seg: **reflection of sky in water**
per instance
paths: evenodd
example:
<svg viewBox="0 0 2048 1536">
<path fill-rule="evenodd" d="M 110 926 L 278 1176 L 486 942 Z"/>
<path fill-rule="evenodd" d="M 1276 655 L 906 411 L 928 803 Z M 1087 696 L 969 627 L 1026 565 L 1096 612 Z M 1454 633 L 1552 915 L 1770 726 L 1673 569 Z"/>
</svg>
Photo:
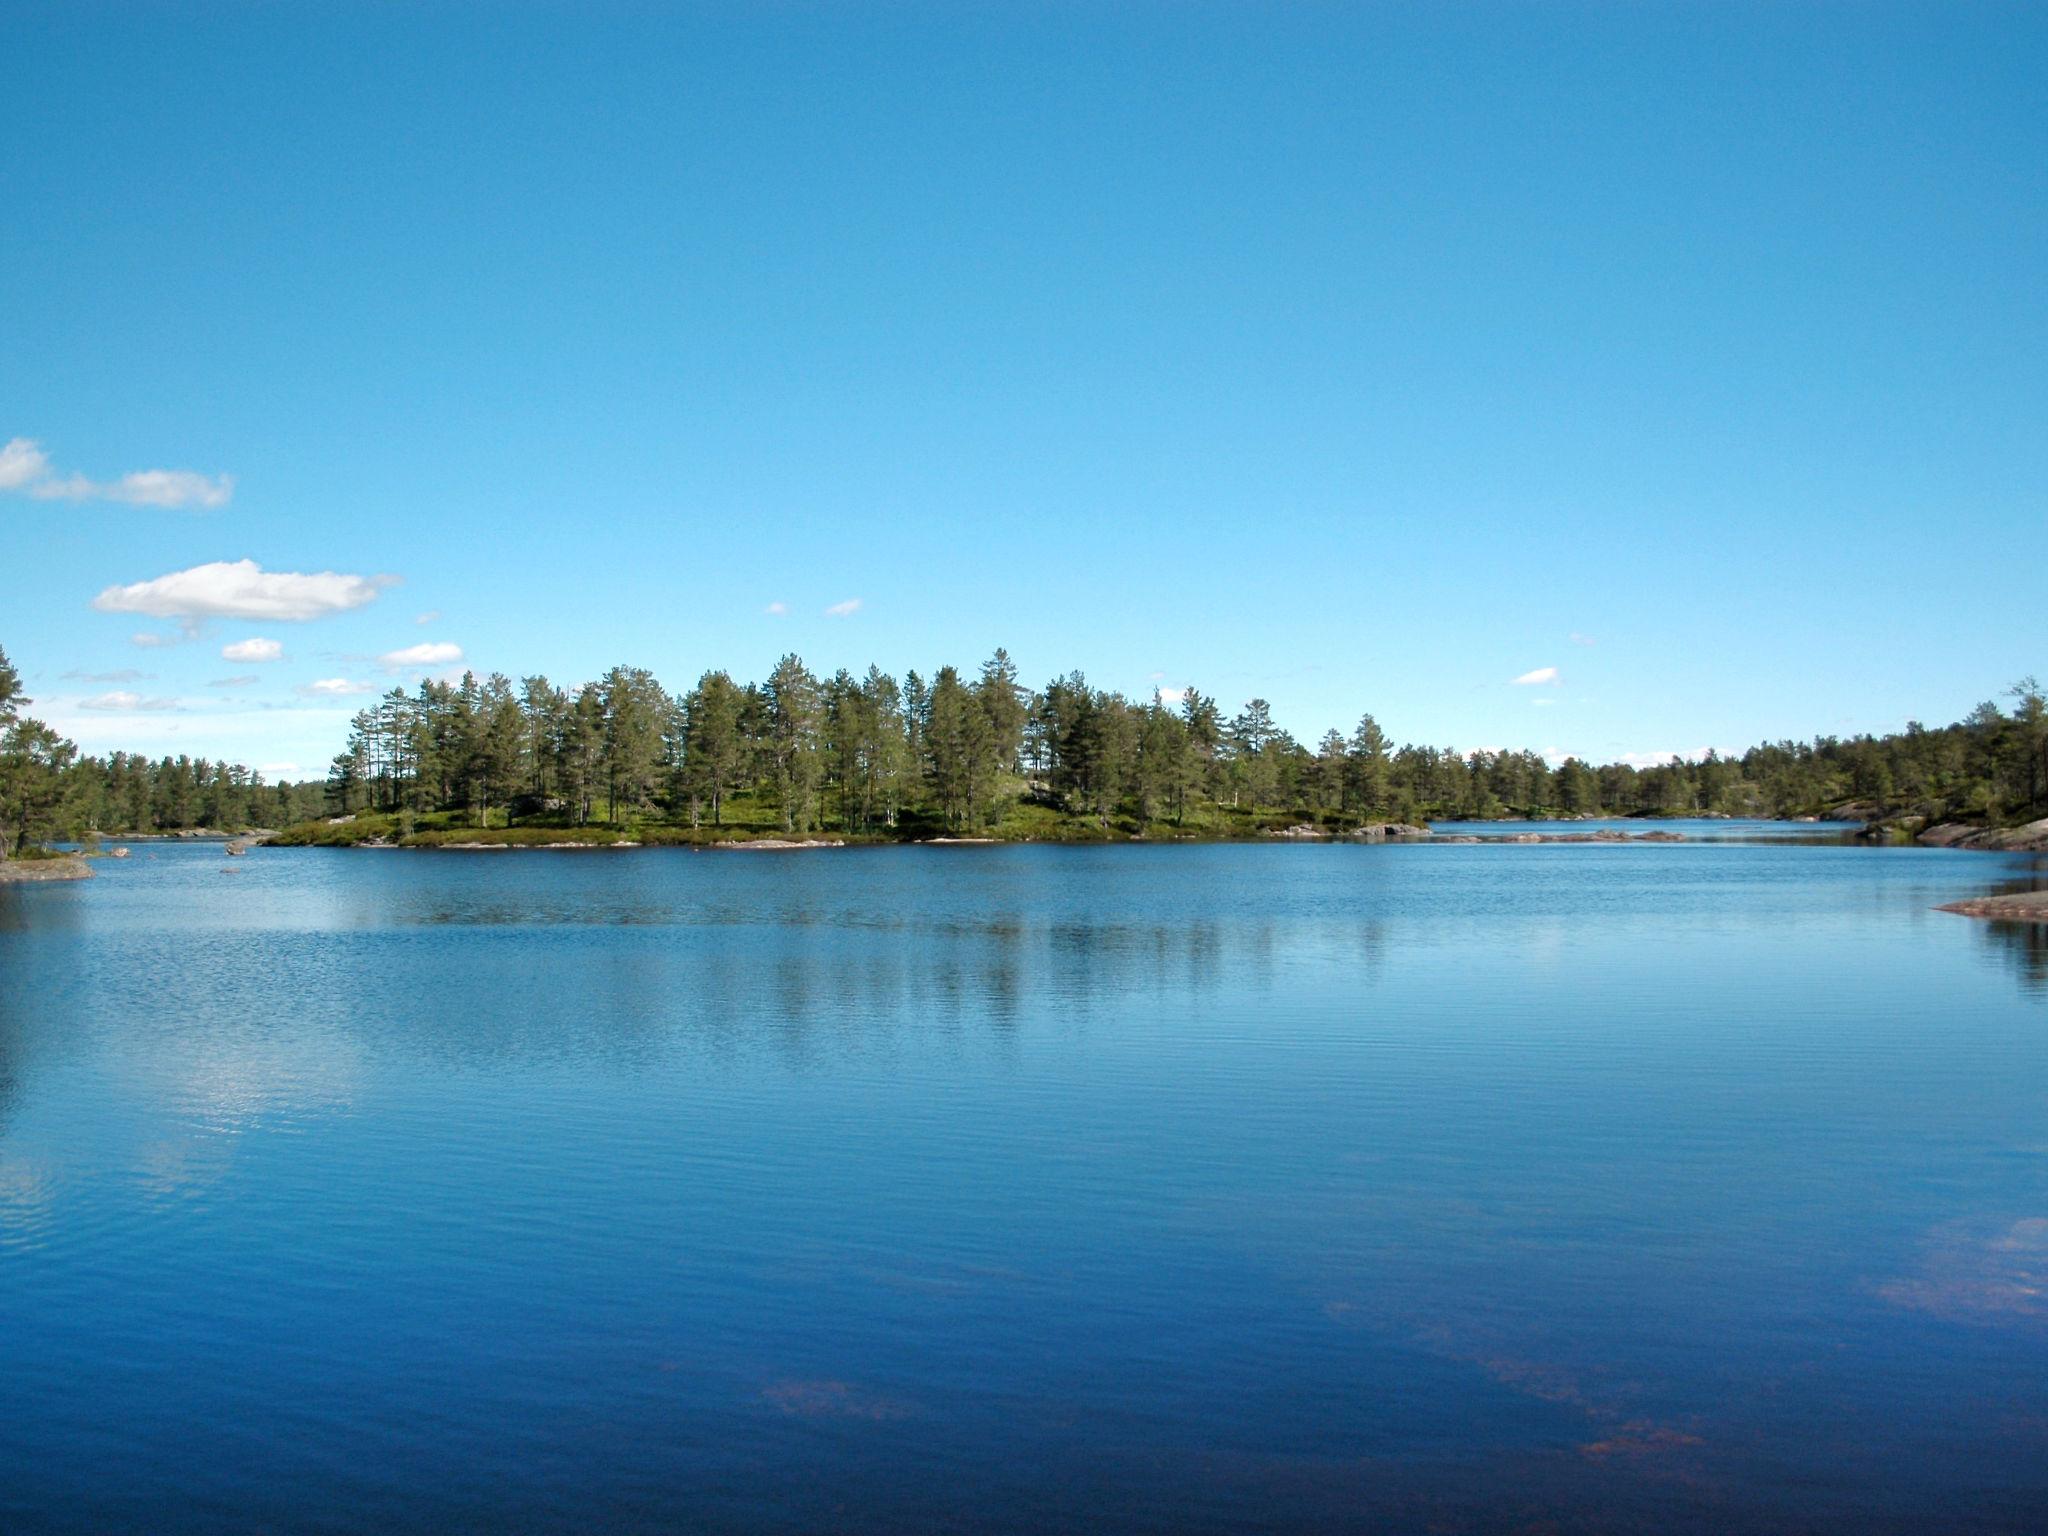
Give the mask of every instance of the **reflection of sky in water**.
<svg viewBox="0 0 2048 1536">
<path fill-rule="evenodd" d="M 2048 1164 L 2042 931 L 1935 914 L 1934 904 L 2039 876 L 2031 861 L 1982 855 L 1726 841 L 1669 847 L 854 849 L 780 859 L 653 850 L 588 856 L 260 853 L 222 880 L 218 851 L 156 848 L 84 887 L 0 895 L 0 1413 L 0 1510 L 54 1530 L 287 1525 L 316 1507 L 340 1529 L 859 1528 L 1772 1530 L 1819 1519 L 1856 1530 L 2038 1530 L 2042 1496 L 2024 1469 L 2048 1464 Z"/>
</svg>

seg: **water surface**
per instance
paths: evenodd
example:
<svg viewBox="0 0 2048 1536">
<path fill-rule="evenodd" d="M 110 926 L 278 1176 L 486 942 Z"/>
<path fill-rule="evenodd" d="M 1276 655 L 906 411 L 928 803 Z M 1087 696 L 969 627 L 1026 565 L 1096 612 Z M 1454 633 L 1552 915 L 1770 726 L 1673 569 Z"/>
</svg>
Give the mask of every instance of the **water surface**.
<svg viewBox="0 0 2048 1536">
<path fill-rule="evenodd" d="M 2038 1531 L 2048 1526 L 2048 931 L 1932 912 L 1939 901 L 2048 881 L 2038 859 L 1761 841 L 1723 827 L 1720 841 L 1641 846 L 1293 846 L 429 853 L 146 846 L 90 883 L 0 892 L 0 1524 L 19 1531 L 1342 1531 Z"/>
</svg>

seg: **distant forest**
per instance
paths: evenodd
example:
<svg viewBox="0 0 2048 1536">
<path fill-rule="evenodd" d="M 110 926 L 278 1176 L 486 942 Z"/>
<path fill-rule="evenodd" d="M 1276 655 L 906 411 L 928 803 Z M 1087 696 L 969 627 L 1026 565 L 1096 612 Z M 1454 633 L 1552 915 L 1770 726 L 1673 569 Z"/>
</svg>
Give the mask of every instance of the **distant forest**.
<svg viewBox="0 0 2048 1536">
<path fill-rule="evenodd" d="M 0 650 L 0 859 L 62 839 L 89 839 L 96 834 L 280 826 L 320 815 L 326 806 L 326 787 L 321 783 L 268 785 L 243 766 L 182 756 L 152 761 L 138 755 L 81 756 L 72 742 L 22 712 L 31 702 L 23 693 L 18 672 Z"/>
<path fill-rule="evenodd" d="M 1302 822 L 1337 828 L 1368 822 L 1515 816 L 1819 814 L 1848 802 L 1921 806 L 1948 818 L 2016 820 L 2048 800 L 2048 703 L 2031 677 L 1951 726 L 1884 736 L 1764 744 L 1739 756 L 1651 766 L 1548 761 L 1534 751 L 1473 752 L 1393 742 L 1372 715 L 1306 742 L 1279 726 L 1261 698 L 1230 714 L 1199 690 L 1141 700 L 1092 687 L 1078 671 L 1029 689 L 1001 649 L 971 676 L 949 666 L 897 680 L 876 668 L 821 678 L 792 654 L 757 684 L 711 670 L 677 694 L 644 669 L 622 665 L 578 689 L 496 675 L 393 691 L 358 715 L 328 778 L 330 813 L 457 814 L 473 825 L 528 819 L 559 825 L 666 823 L 718 829 L 744 801 L 747 825 L 874 835 L 1057 833 L 1047 816 L 1110 833 L 1172 828 L 1220 834 Z"/>
<path fill-rule="evenodd" d="M 201 828 L 236 830 L 353 816 L 395 834 L 453 826 L 772 828 L 789 834 L 1067 836 L 1167 831 L 1225 836 L 1302 823 L 1339 830 L 1370 822 L 1515 816 L 1816 815 L 1853 803 L 1981 822 L 2012 822 L 2048 811 L 2048 701 L 2030 677 L 1953 725 L 1891 734 L 1763 744 L 1740 755 L 1641 767 L 1393 743 L 1372 715 L 1306 743 L 1278 725 L 1263 699 L 1230 714 L 1198 690 L 1136 702 L 1071 673 L 1031 690 L 1000 650 L 971 677 L 949 666 L 897 680 L 877 669 L 822 678 L 789 655 L 759 684 L 708 671 L 686 693 L 671 693 L 645 669 L 621 666 L 578 688 L 496 674 L 394 690 L 357 715 L 324 783 L 267 785 L 243 766 L 186 757 L 87 756 L 25 713 L 19 677 L 0 652 L 0 857 L 56 839 Z"/>
</svg>

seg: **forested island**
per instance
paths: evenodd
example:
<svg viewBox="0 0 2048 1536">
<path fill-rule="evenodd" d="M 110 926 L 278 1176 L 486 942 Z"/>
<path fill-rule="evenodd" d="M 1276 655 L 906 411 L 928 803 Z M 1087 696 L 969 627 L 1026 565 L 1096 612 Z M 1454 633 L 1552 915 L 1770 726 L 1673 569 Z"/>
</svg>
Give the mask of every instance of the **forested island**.
<svg viewBox="0 0 2048 1536">
<path fill-rule="evenodd" d="M 1739 755 L 1640 767 L 1395 743 L 1372 716 L 1308 742 L 1278 725 L 1264 699 L 1230 712 L 1196 689 L 1137 701 L 1069 673 L 1033 690 L 1000 649 L 975 672 L 816 674 L 793 655 L 756 683 L 714 669 L 676 693 L 643 668 L 620 666 L 576 688 L 496 674 L 396 688 L 357 715 L 324 783 L 269 785 L 239 765 L 184 758 L 87 757 L 23 711 L 19 677 L 0 655 L 0 856 L 53 841 L 207 828 L 279 827 L 278 843 L 704 843 L 759 838 L 1085 840 L 1137 837 L 1237 837 L 1449 819 L 1837 815 L 1915 830 L 1920 824 L 2012 825 L 2048 814 L 2048 701 L 2031 677 L 1947 727 L 1759 745 Z"/>
</svg>

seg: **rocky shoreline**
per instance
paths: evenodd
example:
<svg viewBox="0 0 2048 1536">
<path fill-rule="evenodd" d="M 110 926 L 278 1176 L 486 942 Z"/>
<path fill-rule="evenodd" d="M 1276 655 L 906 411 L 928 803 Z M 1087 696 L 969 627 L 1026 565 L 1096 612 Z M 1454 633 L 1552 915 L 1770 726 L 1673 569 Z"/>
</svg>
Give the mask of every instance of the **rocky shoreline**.
<svg viewBox="0 0 2048 1536">
<path fill-rule="evenodd" d="M 86 859 L 75 857 L 55 858 L 0 861 L 0 884 L 53 882 L 87 879 L 94 875 Z"/>
<path fill-rule="evenodd" d="M 2048 891 L 2029 891 L 2005 895 L 1970 899 L 1942 905 L 1937 910 L 1988 920 L 2048 923 Z"/>
<path fill-rule="evenodd" d="M 2048 817 L 2008 828 L 1950 821 L 1937 821 L 1926 813 L 1891 809 L 1868 803 L 1846 805 L 1833 814 L 1841 820 L 1862 823 L 1855 835 L 1861 841 L 1881 843 L 1912 842 L 1922 846 L 1996 852 L 2048 852 Z"/>
</svg>

